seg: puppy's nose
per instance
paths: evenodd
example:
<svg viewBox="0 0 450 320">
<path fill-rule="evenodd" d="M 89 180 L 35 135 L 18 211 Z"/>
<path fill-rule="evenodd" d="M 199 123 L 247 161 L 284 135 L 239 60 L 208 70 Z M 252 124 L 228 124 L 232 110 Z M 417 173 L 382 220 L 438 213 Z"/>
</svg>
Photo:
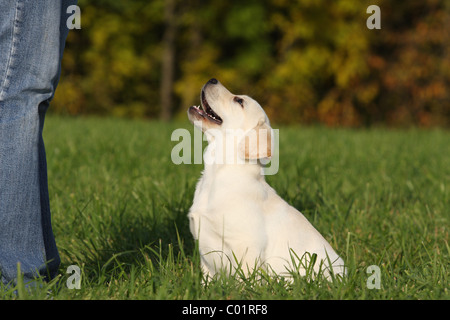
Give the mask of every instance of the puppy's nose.
<svg viewBox="0 0 450 320">
<path fill-rule="evenodd" d="M 214 78 L 212 78 L 207 82 L 210 84 L 217 84 L 218 82 L 218 80 Z"/>
</svg>

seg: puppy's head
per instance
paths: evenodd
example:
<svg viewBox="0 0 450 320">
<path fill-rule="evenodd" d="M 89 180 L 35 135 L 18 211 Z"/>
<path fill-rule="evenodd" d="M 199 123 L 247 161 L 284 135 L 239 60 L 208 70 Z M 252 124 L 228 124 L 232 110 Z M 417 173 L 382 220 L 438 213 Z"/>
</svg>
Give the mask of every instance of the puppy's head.
<svg viewBox="0 0 450 320">
<path fill-rule="evenodd" d="M 235 146 L 240 157 L 246 159 L 258 159 L 271 157 L 271 146 L 272 132 L 268 118 L 261 106 L 255 100 L 248 96 L 244 95 L 235 95 L 228 90 L 217 80 L 213 78 L 208 81 L 202 88 L 200 97 L 201 105 L 189 107 L 188 116 L 191 122 L 202 130 L 207 136 L 209 142 L 219 134 L 226 136 L 232 136 L 237 138 L 237 142 Z"/>
</svg>

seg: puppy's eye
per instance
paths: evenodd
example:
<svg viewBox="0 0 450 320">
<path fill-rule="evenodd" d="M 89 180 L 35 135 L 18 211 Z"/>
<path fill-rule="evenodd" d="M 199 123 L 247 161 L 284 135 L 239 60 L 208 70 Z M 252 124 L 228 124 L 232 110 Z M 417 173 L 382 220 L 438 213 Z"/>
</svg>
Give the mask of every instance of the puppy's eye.
<svg viewBox="0 0 450 320">
<path fill-rule="evenodd" d="M 234 101 L 240 104 L 242 108 L 243 106 L 244 108 L 244 101 L 243 99 L 238 97 L 234 97 Z"/>
</svg>

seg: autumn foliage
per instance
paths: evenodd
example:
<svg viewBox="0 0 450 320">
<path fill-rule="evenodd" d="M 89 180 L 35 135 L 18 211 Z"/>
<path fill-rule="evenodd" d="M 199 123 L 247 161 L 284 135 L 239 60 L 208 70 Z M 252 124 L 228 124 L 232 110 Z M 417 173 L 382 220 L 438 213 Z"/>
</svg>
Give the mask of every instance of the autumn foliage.
<svg viewBox="0 0 450 320">
<path fill-rule="evenodd" d="M 155 0 L 78 0 L 81 11 L 81 30 L 71 30 L 63 59 L 62 76 L 52 108 L 56 112 L 74 114 L 92 113 L 134 117 L 185 117 L 185 111 L 191 105 L 199 103 L 199 89 L 209 78 L 216 77 L 234 93 L 251 95 L 260 102 L 273 122 L 313 124 L 321 123 L 331 126 L 366 126 L 382 124 L 396 126 L 414 125 L 425 126 L 450 126 L 450 2 L 434 0 L 388 1 L 262 0 L 245 1 Z M 368 30 L 366 8 L 373 3 L 381 8 L 381 29 Z"/>
</svg>

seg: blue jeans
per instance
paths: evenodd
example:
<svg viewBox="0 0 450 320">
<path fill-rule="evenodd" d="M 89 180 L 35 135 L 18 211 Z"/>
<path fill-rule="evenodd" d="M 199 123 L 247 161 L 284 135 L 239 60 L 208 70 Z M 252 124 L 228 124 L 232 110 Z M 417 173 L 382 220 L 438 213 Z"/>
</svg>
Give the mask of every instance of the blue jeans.
<svg viewBox="0 0 450 320">
<path fill-rule="evenodd" d="M 0 272 L 2 282 L 7 283 L 16 278 L 17 266 L 19 262 L 26 282 L 41 275 L 48 279 L 55 276 L 59 267 L 60 260 L 52 230 L 50 213 L 45 149 L 42 135 L 45 113 L 54 94 L 59 78 L 61 60 L 67 34 L 66 20 L 72 13 L 66 14 L 67 7 L 77 1 L 55 0 L 0 0 Z"/>
</svg>

